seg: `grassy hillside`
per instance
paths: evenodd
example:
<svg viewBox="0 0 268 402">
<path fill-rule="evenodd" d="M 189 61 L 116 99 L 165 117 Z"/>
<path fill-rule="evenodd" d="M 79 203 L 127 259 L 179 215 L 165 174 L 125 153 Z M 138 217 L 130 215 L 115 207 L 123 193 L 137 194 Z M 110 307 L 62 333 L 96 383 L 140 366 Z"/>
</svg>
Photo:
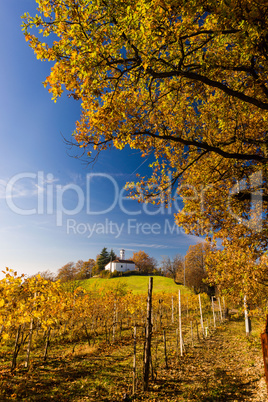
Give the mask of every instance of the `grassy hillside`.
<svg viewBox="0 0 268 402">
<path fill-rule="evenodd" d="M 124 284 L 135 294 L 142 293 L 147 293 L 148 289 L 149 276 L 131 276 L 127 277 L 120 277 L 108 279 L 106 278 L 92 278 L 84 281 L 82 286 L 89 290 L 93 290 L 94 288 L 117 287 L 119 283 Z M 173 293 L 178 291 L 180 288 L 183 294 L 191 291 L 190 290 L 180 285 L 176 285 L 173 279 L 160 276 L 154 276 L 153 283 L 153 291 L 154 293 L 158 292 Z"/>
</svg>

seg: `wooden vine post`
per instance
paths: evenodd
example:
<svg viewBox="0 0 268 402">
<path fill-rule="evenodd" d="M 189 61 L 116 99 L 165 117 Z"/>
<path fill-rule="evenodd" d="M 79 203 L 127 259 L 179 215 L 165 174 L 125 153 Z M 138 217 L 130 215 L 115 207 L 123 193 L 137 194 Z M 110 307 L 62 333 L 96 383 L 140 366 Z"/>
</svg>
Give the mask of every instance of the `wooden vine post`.
<svg viewBox="0 0 268 402">
<path fill-rule="evenodd" d="M 33 318 L 31 318 L 29 330 L 29 337 L 27 351 L 26 359 L 24 365 L 25 368 L 28 368 L 29 366 L 29 361 L 31 349 L 32 338 L 33 330 Z"/>
<path fill-rule="evenodd" d="M 16 367 L 16 362 L 17 356 L 20 348 L 19 337 L 20 339 L 21 329 L 21 325 L 19 325 L 16 334 L 16 336 L 14 349 L 12 362 L 11 371 L 13 371 Z"/>
<path fill-rule="evenodd" d="M 1 327 L 0 332 L 0 342 L 1 340 L 4 329 L 4 323 Z"/>
<path fill-rule="evenodd" d="M 133 380 L 132 391 L 132 395 L 134 395 L 136 391 L 136 340 L 137 328 L 135 324 L 134 329 L 133 344 L 134 348 L 133 361 Z"/>
<path fill-rule="evenodd" d="M 213 317 L 214 329 L 216 329 L 216 318 L 215 313 L 214 302 L 214 298 L 212 295 L 212 309 Z"/>
<path fill-rule="evenodd" d="M 46 334 L 46 340 L 45 349 L 43 357 L 43 360 L 45 361 L 47 360 L 48 346 L 49 348 L 50 338 L 50 333 L 51 329 L 49 326 Z"/>
<path fill-rule="evenodd" d="M 152 326 L 152 322 L 151 318 L 152 314 L 152 297 L 153 281 L 153 277 L 150 277 L 149 280 L 148 292 L 147 305 L 146 331 L 145 336 L 144 362 L 143 377 L 143 385 L 144 391 L 148 391 L 149 380 L 150 366 L 151 348 Z"/>
<path fill-rule="evenodd" d="M 266 321 L 266 325 L 264 333 L 261 334 L 262 351 L 263 353 L 264 366 L 266 381 L 267 389 L 268 391 L 268 316 L 267 314 Z"/>
<path fill-rule="evenodd" d="M 166 332 L 167 331 L 163 330 L 163 339 L 164 347 L 165 363 L 165 368 L 168 369 L 168 364 L 167 353 L 166 338 Z"/>
<path fill-rule="evenodd" d="M 25 368 L 27 368 L 29 367 L 29 363 L 31 348 L 32 340 L 33 330 L 33 326 L 34 320 L 32 316 L 30 323 L 29 332 L 29 337 L 27 351 L 26 359 L 24 365 Z M 36 291 L 34 294 L 34 300 L 36 297 Z"/>
<path fill-rule="evenodd" d="M 114 303 L 114 307 L 113 322 L 113 344 L 115 341 L 115 335 L 116 329 L 117 319 L 116 315 L 117 317 L 117 301 L 115 297 Z"/>
</svg>

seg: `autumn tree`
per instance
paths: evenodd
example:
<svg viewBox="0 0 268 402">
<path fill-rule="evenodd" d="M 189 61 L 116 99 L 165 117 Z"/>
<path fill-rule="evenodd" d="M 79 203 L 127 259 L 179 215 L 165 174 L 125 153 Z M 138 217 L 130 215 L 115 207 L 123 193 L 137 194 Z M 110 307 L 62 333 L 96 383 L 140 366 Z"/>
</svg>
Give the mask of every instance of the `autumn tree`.
<svg viewBox="0 0 268 402">
<path fill-rule="evenodd" d="M 184 284 L 184 264 L 183 257 L 179 254 L 178 254 L 172 258 L 168 257 L 163 257 L 161 263 L 161 271 L 167 276 L 173 278 L 174 281 L 179 283 Z"/>
<path fill-rule="evenodd" d="M 152 257 L 151 257 L 146 253 L 145 252 L 140 250 L 141 251 L 135 252 L 133 253 L 132 260 L 138 268 L 139 272 L 145 273 L 146 274 L 151 273 L 155 270 L 157 269 L 157 264 L 156 260 Z"/>
<path fill-rule="evenodd" d="M 82 260 L 78 260 L 75 264 L 75 272 L 76 272 L 75 276 L 77 279 L 77 277 L 81 271 L 83 267 L 84 263 L 84 261 Z"/>
<path fill-rule="evenodd" d="M 91 278 L 93 273 L 93 269 L 96 263 L 94 259 L 90 259 L 87 261 L 83 261 L 83 263 L 81 266 L 80 270 L 78 270 L 77 275 L 76 274 L 77 279 L 86 279 Z"/>
<path fill-rule="evenodd" d="M 77 279 L 76 278 L 77 270 L 76 266 L 74 262 L 69 262 L 66 264 L 57 271 L 57 275 L 56 279 L 61 281 L 62 282 L 66 282 Z"/>
<path fill-rule="evenodd" d="M 257 261 L 254 246 L 248 248 L 246 254 L 243 245 L 244 240 L 242 237 L 240 240 L 241 247 L 237 247 L 237 242 L 234 244 L 231 243 L 223 249 L 211 249 L 207 255 L 206 260 L 206 268 L 208 275 L 208 280 L 212 285 L 216 285 L 220 294 L 229 296 L 232 301 L 242 304 L 246 295 L 248 305 L 257 305 L 260 307 L 267 303 L 268 293 L 268 256 L 265 252 Z"/>
<path fill-rule="evenodd" d="M 61 282 L 74 281 L 79 281 L 85 279 L 87 279 L 91 277 L 93 273 L 93 268 L 95 267 L 96 263 L 94 259 L 89 259 L 88 261 L 78 260 L 75 264 L 74 262 L 70 262 L 66 264 L 61 268 L 58 271 L 57 275 L 57 279 L 63 281 Z M 46 279 L 50 279 L 45 276 L 44 277 Z M 41 276 L 43 276 L 42 274 L 41 272 Z"/>
<path fill-rule="evenodd" d="M 127 146 L 141 151 L 143 157 L 154 155 L 151 177 L 139 177 L 138 183 L 129 183 L 132 194 L 142 201 L 164 202 L 168 205 L 178 195 L 183 196 L 184 208 L 176 214 L 176 222 L 189 233 L 227 239 L 223 244 L 226 249 L 231 244 L 238 248 L 242 245 L 239 239 L 244 238 L 243 253 L 252 252 L 256 262 L 268 245 L 267 199 L 268 122 L 268 37 L 267 33 L 268 17 L 267 1 L 240 0 L 215 2 L 206 0 L 175 1 L 171 0 L 104 1 L 88 0 L 82 1 L 38 0 L 38 12 L 36 16 L 25 15 L 23 29 L 27 40 L 39 59 L 53 62 L 51 72 L 44 82 L 55 101 L 67 90 L 68 96 L 81 101 L 82 113 L 74 134 L 78 146 L 94 159 L 101 152 L 112 146 L 121 149 Z M 251 201 L 252 197 L 255 201 L 253 209 Z"/>
<path fill-rule="evenodd" d="M 185 277 L 186 285 L 194 289 L 195 293 L 208 292 L 214 290 L 209 288 L 208 284 L 204 281 L 208 278 L 208 273 L 206 269 L 206 257 L 211 249 L 211 246 L 207 243 L 199 243 L 195 245 L 190 245 L 185 258 Z"/>
<path fill-rule="evenodd" d="M 55 273 L 50 271 L 51 270 L 47 270 L 43 271 L 40 271 L 35 275 L 34 276 L 40 275 L 39 276 L 42 278 L 49 281 L 55 281 L 56 279 L 56 275 Z"/>
</svg>

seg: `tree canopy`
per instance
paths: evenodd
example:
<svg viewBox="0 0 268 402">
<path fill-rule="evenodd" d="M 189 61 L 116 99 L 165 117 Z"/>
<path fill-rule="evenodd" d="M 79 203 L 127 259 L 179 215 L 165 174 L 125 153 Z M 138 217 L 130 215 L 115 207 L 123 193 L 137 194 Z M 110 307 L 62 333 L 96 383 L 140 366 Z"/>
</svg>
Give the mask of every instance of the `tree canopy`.
<svg viewBox="0 0 268 402">
<path fill-rule="evenodd" d="M 57 275 L 56 279 L 61 281 L 64 282 L 73 281 L 77 279 L 76 277 L 77 277 L 78 270 L 76 264 L 73 262 L 69 262 L 62 267 L 58 269 Z"/>
<path fill-rule="evenodd" d="M 96 264 L 94 259 L 89 259 L 88 261 L 78 260 L 75 264 L 74 262 L 70 262 L 66 264 L 58 270 L 56 279 L 61 281 L 64 282 L 73 281 L 77 281 L 87 279 L 91 277 L 92 275 L 93 269 L 95 265 Z M 52 275 L 51 274 L 49 275 L 48 271 L 44 271 L 46 272 L 40 273 L 41 275 L 44 279 L 50 279 L 48 278 Z"/>
<path fill-rule="evenodd" d="M 106 247 L 104 247 L 101 251 L 99 255 L 97 256 L 96 260 L 96 264 L 99 272 L 105 268 L 106 264 L 108 264 L 110 261 L 110 256 L 109 252 L 108 252 Z"/>
<path fill-rule="evenodd" d="M 51 72 L 44 82 L 55 101 L 67 90 L 68 96 L 81 101 L 82 113 L 74 134 L 77 144 L 93 159 L 101 152 L 112 146 L 121 149 L 127 146 L 140 150 L 143 157 L 150 155 L 154 157 L 151 176 L 137 178 L 138 183 L 128 183 L 134 197 L 155 202 L 172 202 L 171 188 L 184 199 L 184 210 L 176 214 L 176 222 L 189 233 L 225 239 L 225 245 L 239 243 L 242 237 L 244 250 L 251 249 L 253 259 L 257 260 L 267 248 L 267 183 L 268 137 L 267 127 L 268 107 L 268 8 L 266 0 L 253 1 L 249 0 L 188 0 L 38 0 L 38 15 L 24 14 L 24 36 L 36 54 L 37 58 L 54 62 Z M 251 197 L 253 187 L 256 201 L 252 209 Z"/>
</svg>

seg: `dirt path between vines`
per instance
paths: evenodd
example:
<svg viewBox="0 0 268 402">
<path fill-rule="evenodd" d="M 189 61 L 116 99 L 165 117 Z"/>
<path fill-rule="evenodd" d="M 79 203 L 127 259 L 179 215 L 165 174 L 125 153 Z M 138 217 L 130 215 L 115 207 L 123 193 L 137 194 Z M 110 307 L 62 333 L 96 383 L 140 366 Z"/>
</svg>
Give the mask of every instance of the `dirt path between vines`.
<svg viewBox="0 0 268 402">
<path fill-rule="evenodd" d="M 174 402 L 177 401 L 234 401 L 248 401 L 261 402 L 268 401 L 265 381 L 261 348 L 259 340 L 255 343 L 249 340 L 243 335 L 244 327 L 243 321 L 232 321 L 222 325 L 222 328 L 213 333 L 211 337 L 201 342 L 187 353 L 178 363 L 172 362 L 169 370 L 162 370 L 157 376 L 156 383 L 151 385 L 151 390 L 146 397 L 144 393 L 133 400 L 164 401 Z"/>
</svg>

